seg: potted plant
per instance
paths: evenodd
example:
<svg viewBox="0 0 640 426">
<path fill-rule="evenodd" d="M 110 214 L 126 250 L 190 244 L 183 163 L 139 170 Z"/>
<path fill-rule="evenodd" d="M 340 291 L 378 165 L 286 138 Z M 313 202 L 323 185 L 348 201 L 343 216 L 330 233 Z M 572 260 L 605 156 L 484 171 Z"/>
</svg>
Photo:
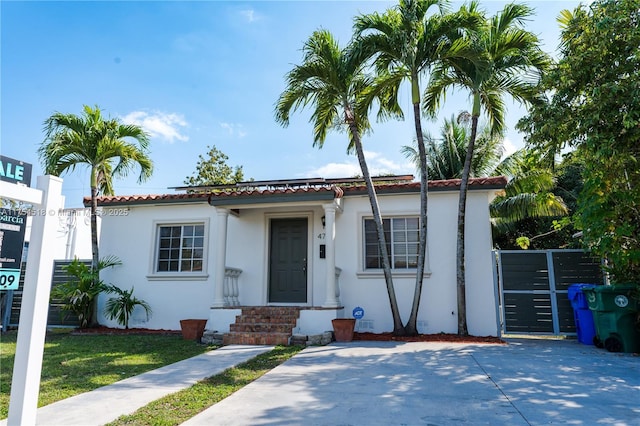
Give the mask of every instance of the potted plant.
<svg viewBox="0 0 640 426">
<path fill-rule="evenodd" d="M 335 340 L 338 342 L 349 342 L 353 340 L 353 338 L 356 320 L 355 318 L 337 318 L 332 320 L 332 323 L 334 331 Z"/>
<path fill-rule="evenodd" d="M 203 336 L 207 321 L 206 319 L 184 319 L 180 321 L 182 335 L 185 340 L 195 340 L 199 341 Z"/>
</svg>

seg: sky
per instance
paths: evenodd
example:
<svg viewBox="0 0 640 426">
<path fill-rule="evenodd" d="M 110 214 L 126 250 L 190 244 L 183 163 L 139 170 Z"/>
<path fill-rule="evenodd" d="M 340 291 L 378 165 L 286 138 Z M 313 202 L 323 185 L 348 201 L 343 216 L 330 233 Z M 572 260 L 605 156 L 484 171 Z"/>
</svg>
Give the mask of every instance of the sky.
<svg viewBox="0 0 640 426">
<path fill-rule="evenodd" d="M 351 37 L 354 16 L 394 7 L 396 1 L 39 1 L 0 0 L 0 154 L 33 164 L 32 186 L 43 171 L 36 151 L 44 139 L 43 122 L 54 112 L 82 114 L 83 105 L 98 106 L 106 116 L 142 126 L 151 136 L 150 155 L 154 163 L 154 176 L 143 184 L 137 184 L 137 170 L 125 179 L 113 181 L 117 195 L 175 193 L 171 187 L 182 186 L 186 177 L 194 174 L 199 155 L 205 155 L 213 145 L 229 157 L 228 165 L 243 167 L 245 178 L 258 180 L 347 177 L 361 174 L 355 155 L 347 153 L 347 138 L 345 133 L 330 133 L 321 150 L 313 146 L 313 128 L 308 110 L 292 114 L 289 127 L 283 127 L 274 120 L 274 105 L 285 87 L 285 74 L 302 61 L 301 48 L 313 31 L 321 28 L 331 31 L 343 46 Z M 415 167 L 400 153 L 401 146 L 413 144 L 414 134 L 409 89 L 405 86 L 401 91 L 401 104 L 407 118 L 403 121 L 373 122 L 373 132 L 362 139 L 371 174 L 415 174 Z M 536 9 L 526 28 L 538 35 L 546 52 L 556 57 L 559 31 L 556 19 L 561 10 L 578 7 L 579 1 L 556 0 L 522 2 Z M 90 195 L 88 169 L 80 167 L 62 176 L 66 207 L 82 207 L 82 197 Z M 471 107 L 466 92 L 449 95 L 436 121 L 423 121 L 424 130 L 437 136 L 443 120 Z M 523 135 L 514 130 L 516 122 L 527 113 L 525 108 L 508 100 L 506 146 L 509 152 L 524 146 Z M 506 2 L 483 0 L 480 4 L 490 15 L 503 8 Z M 463 3 L 452 1 L 455 10 Z"/>
</svg>

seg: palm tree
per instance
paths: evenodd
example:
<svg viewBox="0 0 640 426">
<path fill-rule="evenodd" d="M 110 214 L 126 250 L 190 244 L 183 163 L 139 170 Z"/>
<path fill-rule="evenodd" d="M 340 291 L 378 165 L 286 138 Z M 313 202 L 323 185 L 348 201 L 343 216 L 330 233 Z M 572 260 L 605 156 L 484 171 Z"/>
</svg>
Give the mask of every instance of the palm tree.
<svg viewBox="0 0 640 426">
<path fill-rule="evenodd" d="M 145 301 L 133 296 L 134 287 L 129 290 L 122 289 L 114 285 L 110 285 L 105 288 L 105 291 L 109 293 L 114 293 L 118 296 L 109 299 L 106 304 L 104 310 L 104 314 L 110 319 L 116 319 L 119 324 L 124 326 L 127 330 L 129 327 L 129 321 L 136 306 L 139 306 L 144 309 L 147 319 L 148 320 L 152 312 L 150 305 Z"/>
<path fill-rule="evenodd" d="M 432 180 L 460 179 L 462 173 L 470 131 L 470 123 L 464 119 L 465 113 L 458 118 L 452 117 L 444 120 L 444 123 L 440 130 L 440 138 L 436 139 L 428 133 L 425 134 L 428 178 Z M 492 135 L 488 126 L 482 126 L 477 139 L 471 170 L 471 177 L 495 176 L 494 172 L 504 151 L 502 135 Z M 416 164 L 417 173 L 421 173 L 419 165 L 419 156 L 415 142 L 413 146 L 402 146 L 401 150 L 406 157 Z"/>
<path fill-rule="evenodd" d="M 471 131 L 461 180 L 458 213 L 456 263 L 458 307 L 458 334 L 467 335 L 464 236 L 466 201 L 468 185 L 477 133 L 478 119 L 483 110 L 488 116 L 492 132 L 499 133 L 504 129 L 505 106 L 502 96 L 509 95 L 521 103 L 527 103 L 535 99 L 537 95 L 536 85 L 543 71 L 547 69 L 551 59 L 540 49 L 540 42 L 536 35 L 520 27 L 533 10 L 528 6 L 513 3 L 506 6 L 476 31 L 468 36 L 476 52 L 476 58 L 452 58 L 437 65 L 432 72 L 432 77 L 424 99 L 423 105 L 427 111 L 436 111 L 448 90 L 460 88 L 468 90 L 471 96 L 473 104 L 471 115 Z"/>
<path fill-rule="evenodd" d="M 407 80 L 410 84 L 421 181 L 420 235 L 415 289 L 411 313 L 405 328 L 408 335 L 417 335 L 417 318 L 421 296 L 427 246 L 427 220 L 428 180 L 426 157 L 421 120 L 421 99 L 420 80 L 435 62 L 443 57 L 460 55 L 464 51 L 462 44 L 458 43 L 461 28 L 474 25 L 474 17 L 470 14 L 446 14 L 448 2 L 444 0 L 400 0 L 399 4 L 382 14 L 375 13 L 356 17 L 354 26 L 357 40 L 357 52 L 364 58 L 374 57 L 376 70 L 383 77 L 378 79 L 372 89 L 372 95 L 379 90 L 388 91 L 397 96 L 400 84 Z M 440 13 L 427 16 L 428 10 L 437 5 Z"/>
<path fill-rule="evenodd" d="M 516 223 L 525 218 L 534 218 L 564 216 L 569 212 L 563 200 L 552 192 L 556 185 L 553 171 L 546 166 L 546 160 L 540 151 L 521 149 L 501 160 L 504 149 L 502 135 L 492 135 L 488 126 L 481 126 L 478 132 L 470 173 L 470 177 L 506 176 L 508 181 L 503 194 L 495 198 L 490 205 L 490 212 L 492 219 L 492 229 L 495 236 L 514 230 Z M 469 140 L 470 124 L 464 112 L 457 120 L 452 117 L 444 121 L 439 140 L 426 134 L 427 167 L 430 179 L 459 179 L 462 173 Z M 417 164 L 419 160 L 415 146 L 403 146 L 402 150 L 406 157 Z"/>
<path fill-rule="evenodd" d="M 45 138 L 38 150 L 45 173 L 58 176 L 64 173 L 74 171 L 77 166 L 84 165 L 88 167 L 90 172 L 91 208 L 92 269 L 98 270 L 99 259 L 97 233 L 97 195 L 113 195 L 113 177 L 125 177 L 137 164 L 140 168 L 139 182 L 143 182 L 151 176 L 153 168 L 152 160 L 148 156 L 149 136 L 140 126 L 123 124 L 117 119 L 104 119 L 99 108 L 85 105 L 81 116 L 56 112 L 44 122 Z M 138 143 L 128 142 L 129 138 L 134 140 Z"/>
<path fill-rule="evenodd" d="M 364 73 L 364 63 L 352 54 L 352 46 L 341 49 L 331 33 L 325 30 L 319 30 L 314 32 L 304 44 L 302 64 L 295 66 L 286 76 L 287 86 L 278 99 L 275 113 L 276 121 L 284 126 L 289 124 L 290 112 L 311 104 L 314 110 L 310 120 L 314 125 L 314 146 L 322 148 L 328 131 L 337 128 L 346 128 L 349 136 L 349 150 L 355 149 L 370 201 L 382 259 L 384 275 L 394 323 L 394 334 L 403 334 L 404 330 L 400 316 L 391 274 L 391 266 L 384 233 L 383 224 L 376 193 L 365 158 L 361 138 L 362 132 L 371 128 L 367 115 L 370 105 L 366 103 L 365 93 L 372 83 L 372 77 Z M 390 98 L 379 95 L 378 99 L 381 104 L 380 114 L 397 113 L 398 108 Z"/>
<path fill-rule="evenodd" d="M 546 167 L 547 162 L 542 152 L 523 149 L 515 152 L 501 162 L 495 169 L 495 175 L 504 175 L 509 179 L 503 193 L 494 199 L 490 205 L 490 212 L 492 219 L 492 226 L 494 234 L 502 234 L 514 229 L 517 222 L 527 218 L 535 218 L 561 216 L 567 215 L 569 211 L 563 199 L 552 192 L 556 185 L 556 181 L 553 171 Z"/>
</svg>

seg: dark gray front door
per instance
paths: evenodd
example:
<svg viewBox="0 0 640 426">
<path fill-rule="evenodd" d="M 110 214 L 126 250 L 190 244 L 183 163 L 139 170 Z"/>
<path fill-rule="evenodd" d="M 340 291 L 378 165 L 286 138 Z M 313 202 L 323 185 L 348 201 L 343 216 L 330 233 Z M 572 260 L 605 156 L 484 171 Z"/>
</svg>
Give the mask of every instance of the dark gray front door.
<svg viewBox="0 0 640 426">
<path fill-rule="evenodd" d="M 271 219 L 270 244 L 269 275 L 269 303 L 307 303 L 307 237 L 308 227 L 306 218 L 298 218 L 294 219 Z"/>
</svg>

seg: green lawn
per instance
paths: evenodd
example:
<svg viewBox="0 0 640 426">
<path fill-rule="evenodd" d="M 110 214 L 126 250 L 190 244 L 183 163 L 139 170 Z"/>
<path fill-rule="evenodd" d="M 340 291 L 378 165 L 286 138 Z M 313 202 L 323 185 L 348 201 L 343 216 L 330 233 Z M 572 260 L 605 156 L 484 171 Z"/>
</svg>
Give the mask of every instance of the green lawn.
<svg viewBox="0 0 640 426">
<path fill-rule="evenodd" d="M 260 355 L 244 363 L 201 381 L 190 387 L 154 401 L 130 415 L 123 416 L 106 426 L 175 426 L 184 422 L 210 406 L 220 401 L 263 375 L 290 358 L 304 348 L 300 346 L 277 346 L 271 351 Z"/>
<path fill-rule="evenodd" d="M 154 369 L 203 353 L 214 348 L 184 340 L 180 335 L 92 335 L 73 336 L 66 332 L 47 333 L 43 362 L 39 400 L 38 406 L 42 406 Z M 15 331 L 0 335 L 0 419 L 8 417 L 9 398 L 15 354 L 17 333 Z"/>
</svg>

